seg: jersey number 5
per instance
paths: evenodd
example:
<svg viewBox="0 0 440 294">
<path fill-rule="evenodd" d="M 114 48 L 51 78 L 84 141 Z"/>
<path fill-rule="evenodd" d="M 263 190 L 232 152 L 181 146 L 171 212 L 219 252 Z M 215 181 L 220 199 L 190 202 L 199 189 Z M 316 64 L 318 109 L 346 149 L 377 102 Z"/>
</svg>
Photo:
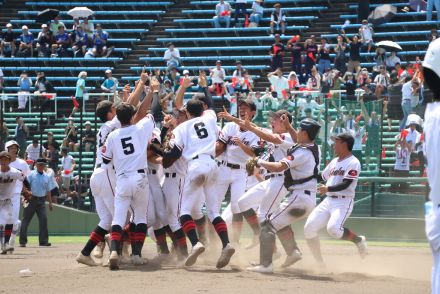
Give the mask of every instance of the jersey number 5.
<svg viewBox="0 0 440 294">
<path fill-rule="evenodd" d="M 132 137 L 122 138 L 121 140 L 123 151 L 124 154 L 127 155 L 133 154 L 135 152 L 134 147 L 134 145 L 128 141 L 132 140 Z"/>
<path fill-rule="evenodd" d="M 199 139 L 203 139 L 208 137 L 208 133 L 203 122 L 200 122 L 196 124 L 195 123 L 194 128 Z"/>
</svg>

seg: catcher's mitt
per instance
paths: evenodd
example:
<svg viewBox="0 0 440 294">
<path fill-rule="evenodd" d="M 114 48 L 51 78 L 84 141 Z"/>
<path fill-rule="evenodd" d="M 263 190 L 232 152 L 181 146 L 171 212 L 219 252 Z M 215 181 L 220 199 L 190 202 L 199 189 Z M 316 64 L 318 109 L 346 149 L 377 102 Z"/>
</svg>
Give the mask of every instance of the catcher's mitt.
<svg viewBox="0 0 440 294">
<path fill-rule="evenodd" d="M 24 188 L 21 194 L 23 197 L 25 202 L 29 202 L 29 201 L 32 196 L 32 192 L 28 189 Z"/>
<path fill-rule="evenodd" d="M 256 157 L 253 158 L 247 161 L 246 165 L 246 169 L 248 176 L 252 176 L 254 174 L 254 170 L 257 165 L 258 158 Z"/>
</svg>

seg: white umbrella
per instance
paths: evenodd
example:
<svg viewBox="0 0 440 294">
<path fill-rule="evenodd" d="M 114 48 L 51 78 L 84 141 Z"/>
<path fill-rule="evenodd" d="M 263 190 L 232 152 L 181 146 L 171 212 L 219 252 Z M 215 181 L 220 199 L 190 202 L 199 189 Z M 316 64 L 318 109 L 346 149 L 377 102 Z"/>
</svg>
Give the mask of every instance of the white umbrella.
<svg viewBox="0 0 440 294">
<path fill-rule="evenodd" d="M 385 40 L 387 41 L 382 41 L 375 44 L 378 48 L 379 47 L 383 48 L 389 51 L 401 51 L 402 49 L 402 47 L 398 44 L 396 42 Z"/>
<path fill-rule="evenodd" d="M 94 14 L 94 11 L 86 7 L 75 7 L 67 12 L 68 14 L 74 18 L 85 18 L 90 16 Z"/>
</svg>

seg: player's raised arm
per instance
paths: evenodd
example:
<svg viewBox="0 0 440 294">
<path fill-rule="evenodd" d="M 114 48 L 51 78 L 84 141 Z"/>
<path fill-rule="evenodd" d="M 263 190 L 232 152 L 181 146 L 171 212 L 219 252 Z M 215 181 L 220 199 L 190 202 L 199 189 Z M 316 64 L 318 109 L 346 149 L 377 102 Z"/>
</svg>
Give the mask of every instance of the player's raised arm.
<svg viewBox="0 0 440 294">
<path fill-rule="evenodd" d="M 214 107 L 212 96 L 208 89 L 208 85 L 206 77 L 206 74 L 203 72 L 199 77 L 199 85 L 202 89 L 205 96 L 206 97 L 205 102 L 207 105 L 208 109 L 213 109 Z"/>
<path fill-rule="evenodd" d="M 140 105 L 139 108 L 134 116 L 134 123 L 136 123 L 146 116 L 147 112 L 150 110 L 153 98 L 155 92 L 159 91 L 160 85 L 157 79 L 153 78 L 151 81 L 150 86 L 149 88 L 146 96 Z"/>
<path fill-rule="evenodd" d="M 192 86 L 193 85 L 190 77 L 183 77 L 182 80 L 182 82 L 180 86 L 176 92 L 175 105 L 177 109 L 182 109 L 183 105 L 184 97 L 186 89 Z"/>
<path fill-rule="evenodd" d="M 140 76 L 140 79 L 135 89 L 130 95 L 127 100 L 127 104 L 128 103 L 136 107 L 139 103 L 141 95 L 144 90 L 144 87 L 149 78 L 149 75 L 143 70 Z"/>
</svg>

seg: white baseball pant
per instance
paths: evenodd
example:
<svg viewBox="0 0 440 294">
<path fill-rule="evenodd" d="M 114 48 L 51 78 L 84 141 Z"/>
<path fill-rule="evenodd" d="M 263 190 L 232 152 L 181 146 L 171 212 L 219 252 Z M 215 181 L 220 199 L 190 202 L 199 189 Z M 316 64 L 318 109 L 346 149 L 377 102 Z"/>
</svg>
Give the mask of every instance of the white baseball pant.
<svg viewBox="0 0 440 294">
<path fill-rule="evenodd" d="M 238 203 L 239 198 L 243 196 L 246 192 L 247 180 L 247 173 L 245 169 L 233 169 L 225 165 L 221 165 L 218 169 L 218 175 L 216 187 L 215 192 L 220 206 L 224 198 L 229 186 L 231 186 L 230 193 L 231 191 L 231 201 L 230 199 L 232 213 L 235 214 L 240 213 L 240 209 Z"/>
<path fill-rule="evenodd" d="M 115 173 L 113 169 L 101 168 L 96 168 L 93 172 L 90 181 L 90 185 L 91 191 L 95 201 L 96 210 L 100 220 L 98 225 L 105 230 L 109 231 L 110 229 L 114 214 L 114 210 L 115 188 L 116 178 Z"/>
<path fill-rule="evenodd" d="M 287 199 L 284 200 L 270 216 L 270 221 L 272 225 L 276 231 L 280 230 L 298 220 L 302 219 L 306 217 L 312 212 L 316 205 L 316 193 L 310 191 L 298 190 L 293 190 Z"/>
<path fill-rule="evenodd" d="M 425 228 L 428 241 L 429 241 L 433 257 L 433 264 L 431 278 L 431 286 L 432 294 L 440 294 L 440 208 L 433 203 L 433 207 L 431 212 L 425 216 Z"/>
<path fill-rule="evenodd" d="M 165 198 L 166 209 L 168 218 L 168 222 L 171 229 L 174 232 L 180 229 L 181 227 L 179 219 L 179 201 L 183 191 L 184 177 L 185 176 L 174 173 L 170 173 L 169 177 L 165 176 L 164 182 L 162 188 Z M 177 175 L 173 178 L 172 175 Z"/>
<path fill-rule="evenodd" d="M 21 199 L 21 194 L 19 193 L 15 193 L 12 198 L 12 210 L 13 208 L 12 215 L 12 219 L 11 219 L 13 226 L 12 233 L 9 241 L 9 245 L 13 247 L 15 246 L 15 240 L 16 236 L 19 232 L 21 226 L 21 222 L 19 218 Z"/>
<path fill-rule="evenodd" d="M 343 226 L 347 218 L 350 216 L 353 209 L 354 201 L 353 197 L 339 198 L 332 198 L 328 196 L 312 211 L 305 224 L 304 231 L 304 235 L 306 239 L 310 239 L 318 237 L 318 232 L 326 225 L 328 234 L 332 237 L 338 239 L 342 238 L 344 230 Z"/>
<path fill-rule="evenodd" d="M 209 156 L 202 155 L 195 159 L 188 162 L 187 175 L 186 174 L 180 205 L 180 216 L 185 215 L 191 215 L 193 219 L 200 219 L 203 215 L 201 211 L 204 203 L 206 202 L 206 211 L 211 222 L 220 215 L 221 202 L 218 201 L 216 190 L 217 188 L 216 181 L 218 174 L 218 167 L 216 162 Z"/>
<path fill-rule="evenodd" d="M 11 224 L 13 221 L 13 207 L 12 200 L 11 198 L 8 198 L 0 200 L 0 225 L 3 225 L 3 227 L 7 224 Z"/>
<path fill-rule="evenodd" d="M 147 215 L 149 199 L 149 186 L 147 174 L 145 173 L 134 172 L 130 174 L 124 174 L 117 177 L 116 186 L 114 218 L 113 217 L 112 225 L 117 225 L 124 227 L 129 209 L 131 211 L 133 223 L 138 224 L 143 223 L 147 223 Z"/>
<path fill-rule="evenodd" d="M 154 230 L 160 229 L 168 224 L 168 217 L 165 202 L 165 197 L 160 183 L 161 181 L 158 174 L 156 170 L 153 174 L 153 170 L 149 170 L 148 175 L 149 188 L 150 194 L 147 217 L 147 222 L 149 226 L 152 226 Z"/>
</svg>

